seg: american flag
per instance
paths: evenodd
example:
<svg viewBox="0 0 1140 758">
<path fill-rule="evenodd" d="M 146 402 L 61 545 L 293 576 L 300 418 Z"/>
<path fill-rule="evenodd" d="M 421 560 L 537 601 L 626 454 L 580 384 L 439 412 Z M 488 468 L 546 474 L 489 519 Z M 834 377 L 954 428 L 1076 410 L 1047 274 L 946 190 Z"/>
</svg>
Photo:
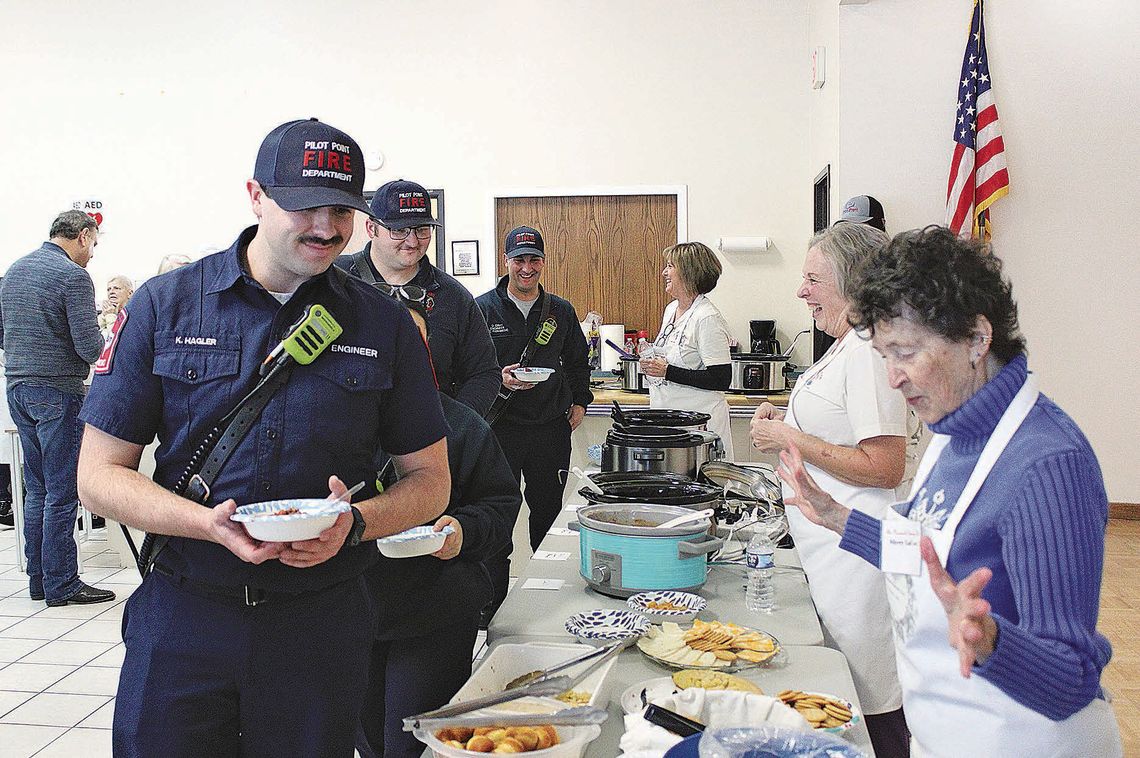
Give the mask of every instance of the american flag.
<svg viewBox="0 0 1140 758">
<path fill-rule="evenodd" d="M 946 215 L 947 226 L 957 235 L 989 238 L 988 207 L 1008 192 L 1009 180 L 1004 153 L 1004 145 L 993 94 L 986 50 L 983 17 L 983 0 L 975 0 L 969 35 L 963 59 L 953 137 L 955 144 L 948 180 Z"/>
</svg>

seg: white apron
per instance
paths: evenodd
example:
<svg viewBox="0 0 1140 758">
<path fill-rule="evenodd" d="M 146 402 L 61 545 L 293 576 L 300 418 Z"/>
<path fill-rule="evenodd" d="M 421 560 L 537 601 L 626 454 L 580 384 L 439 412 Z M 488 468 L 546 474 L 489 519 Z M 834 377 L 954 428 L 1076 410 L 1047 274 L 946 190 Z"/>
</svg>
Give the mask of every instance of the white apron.
<svg viewBox="0 0 1140 758">
<path fill-rule="evenodd" d="M 809 581 L 810 593 L 823 626 L 828 646 L 838 649 L 847 658 L 863 712 L 873 715 L 894 711 L 902 706 L 902 692 L 897 673 L 890 613 L 881 571 L 860 557 L 839 548 L 840 536 L 833 531 L 811 523 L 797 508 L 788 508 L 786 514 L 801 563 Z M 816 426 L 805 431 L 837 444 L 838 430 L 818 428 L 827 406 L 836 411 L 840 408 L 836 396 L 816 394 L 812 378 L 832 362 L 822 358 L 797 381 L 783 422 L 802 431 L 801 422 Z M 877 518 L 883 518 L 897 496 L 893 490 L 854 486 L 833 477 L 818 467 L 808 465 L 809 472 L 820 486 L 839 502 Z M 786 482 L 782 487 L 785 500 L 793 494 Z M 845 367 L 837 364 L 831 371 L 841 377 Z M 801 410 L 804 420 L 797 420 L 795 410 Z M 842 444 L 854 444 L 854 439 L 843 439 Z"/>
<path fill-rule="evenodd" d="M 711 417 L 707 425 L 709 431 L 716 433 L 721 439 L 726 460 L 734 461 L 734 454 L 728 405 L 723 392 L 701 389 L 646 376 L 650 394 L 650 407 L 656 409 L 684 410 L 707 413 Z M 660 336 L 653 346 L 656 355 L 664 357 L 668 363 L 688 369 L 697 369 L 700 365 L 691 365 L 684 359 L 683 350 L 686 343 L 692 343 L 695 339 L 691 321 L 694 314 L 704 306 L 705 295 L 700 295 L 685 313 L 673 321 L 673 327 L 662 341 Z M 664 321 L 659 335 L 665 333 L 667 325 Z"/>
<path fill-rule="evenodd" d="M 1064 721 L 1056 722 L 1014 700 L 977 673 L 967 679 L 960 676 L 958 653 L 948 643 L 948 620 L 943 606 L 931 588 L 924 564 L 920 576 L 885 574 L 895 631 L 899 675 L 903 687 L 906 718 L 913 736 L 912 755 L 981 758 L 989 756 L 1093 756 L 1122 756 L 1119 732 L 1111 707 L 1105 700 L 1097 699 Z M 923 526 L 923 533 L 931 538 L 941 563 L 945 565 L 958 526 L 993 466 L 1038 399 L 1037 380 L 1031 375 L 1002 417 L 984 449 L 960 497 L 940 531 Z M 918 469 L 910 497 L 922 486 L 950 438 L 935 434 Z M 887 519 L 903 519 L 893 508 L 887 513 Z"/>
</svg>

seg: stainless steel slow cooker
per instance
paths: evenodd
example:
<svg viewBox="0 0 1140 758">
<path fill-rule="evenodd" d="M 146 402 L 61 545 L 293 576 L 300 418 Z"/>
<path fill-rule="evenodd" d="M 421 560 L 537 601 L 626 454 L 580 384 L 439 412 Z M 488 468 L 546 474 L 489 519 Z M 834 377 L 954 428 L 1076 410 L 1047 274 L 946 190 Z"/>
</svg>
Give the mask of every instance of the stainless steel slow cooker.
<svg viewBox="0 0 1140 758">
<path fill-rule="evenodd" d="M 718 460 L 724 457 L 723 446 L 718 435 L 707 431 L 688 431 L 681 429 L 661 427 L 635 427 L 625 428 L 615 427 L 610 429 L 602 446 L 602 471 L 644 471 L 676 473 L 695 478 L 702 464 L 710 460 Z"/>
<path fill-rule="evenodd" d="M 782 392 L 786 387 L 784 372 L 789 357 L 782 355 L 772 355 L 753 353 L 739 353 L 731 356 L 732 376 L 729 392 L 745 394 L 762 394 L 774 392 Z"/>
<path fill-rule="evenodd" d="M 646 384 L 645 377 L 638 358 L 622 356 L 620 359 L 622 376 L 622 389 L 626 391 L 641 393 L 648 393 L 648 388 Z"/>
<path fill-rule="evenodd" d="M 696 590 L 704 584 L 707 572 L 707 555 L 723 546 L 722 539 L 707 536 L 711 521 L 707 518 L 669 529 L 660 529 L 657 525 L 692 511 L 686 508 L 651 504 L 629 505 L 593 504 L 577 509 L 577 521 L 569 525 L 580 532 L 580 573 L 590 587 L 603 594 L 619 597 L 628 597 L 638 592 L 652 590 Z"/>
</svg>

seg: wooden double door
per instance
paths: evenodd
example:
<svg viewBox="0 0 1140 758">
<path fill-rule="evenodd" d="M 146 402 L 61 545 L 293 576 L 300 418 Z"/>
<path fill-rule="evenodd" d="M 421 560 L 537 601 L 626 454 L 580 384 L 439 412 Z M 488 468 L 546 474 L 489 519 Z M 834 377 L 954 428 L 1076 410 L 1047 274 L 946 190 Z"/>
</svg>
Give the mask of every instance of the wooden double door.
<svg viewBox="0 0 1140 758">
<path fill-rule="evenodd" d="M 520 225 L 531 226 L 543 234 L 546 256 L 542 285 L 549 291 L 572 302 L 581 320 L 592 310 L 601 314 L 605 323 L 621 323 L 628 329 L 647 329 L 652 337 L 657 333 L 668 297 L 664 294 L 661 251 L 677 242 L 677 196 L 670 194 L 496 198 L 495 228 L 497 271 L 501 277 L 506 271 L 502 249 L 507 232 Z"/>
</svg>

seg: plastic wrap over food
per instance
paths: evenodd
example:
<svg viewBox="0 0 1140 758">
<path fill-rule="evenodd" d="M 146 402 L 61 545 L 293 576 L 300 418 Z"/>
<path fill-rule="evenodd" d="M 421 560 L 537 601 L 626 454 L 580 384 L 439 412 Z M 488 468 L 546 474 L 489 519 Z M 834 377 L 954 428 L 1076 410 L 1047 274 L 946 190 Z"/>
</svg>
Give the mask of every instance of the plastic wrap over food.
<svg viewBox="0 0 1140 758">
<path fill-rule="evenodd" d="M 767 726 L 751 728 L 711 728 L 704 731 L 699 741 L 699 758 L 866 758 L 865 754 L 839 737 L 817 732 L 806 732 L 776 727 Z"/>
</svg>

